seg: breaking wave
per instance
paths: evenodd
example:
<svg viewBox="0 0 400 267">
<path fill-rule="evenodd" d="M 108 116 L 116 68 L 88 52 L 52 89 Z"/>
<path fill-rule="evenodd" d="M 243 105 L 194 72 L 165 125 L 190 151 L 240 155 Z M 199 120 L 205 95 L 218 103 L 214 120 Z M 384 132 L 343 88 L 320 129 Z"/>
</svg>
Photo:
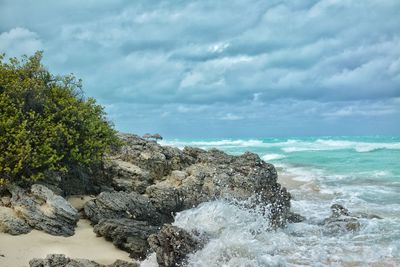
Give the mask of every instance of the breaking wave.
<svg viewBox="0 0 400 267">
<path fill-rule="evenodd" d="M 161 144 L 182 148 L 186 146 L 192 146 L 201 147 L 206 149 L 211 148 L 244 148 L 248 147 L 267 148 L 280 148 L 280 150 L 286 153 L 309 151 L 340 150 L 348 149 L 349 150 L 353 150 L 357 152 L 369 152 L 381 149 L 400 150 L 400 142 L 373 142 L 355 141 L 345 140 L 323 139 L 319 139 L 308 141 L 297 139 L 291 139 L 279 141 L 273 140 L 250 139 L 248 140 L 239 139 L 237 140 L 228 140 L 206 141 L 188 141 L 174 140 L 162 141 Z"/>
</svg>

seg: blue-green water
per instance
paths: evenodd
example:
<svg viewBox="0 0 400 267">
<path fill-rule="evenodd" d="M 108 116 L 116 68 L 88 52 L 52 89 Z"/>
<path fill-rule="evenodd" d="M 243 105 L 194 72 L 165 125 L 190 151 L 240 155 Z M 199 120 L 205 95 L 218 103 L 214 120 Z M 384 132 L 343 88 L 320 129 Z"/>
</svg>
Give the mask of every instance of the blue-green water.
<svg viewBox="0 0 400 267">
<path fill-rule="evenodd" d="M 241 235 L 249 223 L 231 213 L 241 213 L 228 204 L 219 202 L 209 203 L 195 209 L 178 214 L 176 224 L 189 229 L 203 225 L 208 225 L 202 230 L 211 232 L 216 231 L 218 238 L 213 239 L 204 249 L 191 257 L 191 266 L 341 266 L 400 266 L 400 137 L 344 137 L 273 138 L 236 140 L 232 139 L 218 140 L 167 140 L 162 144 L 180 147 L 195 146 L 206 149 L 217 148 L 235 155 L 248 151 L 256 152 L 261 158 L 277 167 L 282 185 L 287 187 L 293 196 L 292 209 L 307 217 L 306 222 L 290 225 L 286 229 L 272 233 L 268 232 L 260 236 L 246 236 L 239 239 L 224 237 L 224 230 L 228 236 Z M 334 203 L 344 204 L 351 212 L 371 213 L 381 216 L 382 220 L 361 220 L 361 230 L 357 232 L 331 236 L 325 234 L 320 222 L 331 214 L 329 207 Z M 218 211 L 227 225 L 220 229 L 220 223 L 216 224 L 209 215 Z M 258 223 L 259 218 L 252 218 L 253 214 L 250 220 Z M 236 242 L 242 245 L 232 245 Z"/>
</svg>

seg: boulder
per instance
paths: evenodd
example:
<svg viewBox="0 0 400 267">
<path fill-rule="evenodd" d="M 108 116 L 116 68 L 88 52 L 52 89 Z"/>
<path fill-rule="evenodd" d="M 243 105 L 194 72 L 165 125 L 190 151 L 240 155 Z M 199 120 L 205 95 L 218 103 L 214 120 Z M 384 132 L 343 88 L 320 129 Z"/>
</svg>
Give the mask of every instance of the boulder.
<svg viewBox="0 0 400 267">
<path fill-rule="evenodd" d="M 199 249 L 203 246 L 203 242 L 183 229 L 167 224 L 162 227 L 162 228 L 158 234 L 154 234 L 149 237 L 148 241 L 153 251 L 155 251 L 157 260 L 159 266 L 167 267 L 171 267 L 180 266 L 184 265 L 186 259 L 189 254 L 194 252 Z"/>
<path fill-rule="evenodd" d="M 118 192 L 114 191 L 115 192 L 102 192 L 94 199 L 87 202 L 84 206 L 85 215 L 94 223 L 98 223 L 102 219 L 120 219 L 124 218 L 142 221 L 146 221 L 154 225 L 160 225 L 165 221 L 169 221 L 173 218 L 164 215 L 157 211 L 148 197 L 134 192 L 127 193 L 122 191 Z"/>
<path fill-rule="evenodd" d="M 0 207 L 0 232 L 8 233 L 12 235 L 26 234 L 27 233 L 31 231 L 32 229 L 23 219 L 19 218 L 15 212 L 12 208 L 4 207 Z"/>
<path fill-rule="evenodd" d="M 331 209 L 332 213 L 330 217 L 326 218 L 323 222 L 327 233 L 334 234 L 342 233 L 347 232 L 354 232 L 359 230 L 361 226 L 360 223 L 356 217 L 352 216 L 346 208 L 339 204 L 332 204 Z"/>
<path fill-rule="evenodd" d="M 69 236 L 73 235 L 79 216 L 77 210 L 72 207 L 69 202 L 60 196 L 56 195 L 49 189 L 43 185 L 36 184 L 31 187 L 30 191 L 26 191 L 18 187 L 14 186 L 10 191 L 12 195 L 11 202 L 11 206 L 20 219 L 24 220 L 29 226 L 35 229 L 44 231 L 50 234 L 54 235 Z"/>
<path fill-rule="evenodd" d="M 135 263 L 130 263 L 125 261 L 119 260 L 115 261 L 112 265 L 104 265 L 96 263 L 96 262 L 85 259 L 71 259 L 62 254 L 50 254 L 44 259 L 36 259 L 38 258 L 32 259 L 29 263 L 30 267 L 139 267 L 139 264 Z"/>
<path fill-rule="evenodd" d="M 147 242 L 147 238 L 152 234 L 159 232 L 159 227 L 151 225 L 149 223 L 141 221 L 137 221 L 130 219 L 123 218 L 121 219 L 104 219 L 94 226 L 94 232 L 100 236 L 104 236 L 107 240 L 111 240 L 115 246 L 125 251 L 129 252 L 131 257 L 139 259 L 143 259 L 145 258 L 149 248 L 150 248 Z"/>
</svg>

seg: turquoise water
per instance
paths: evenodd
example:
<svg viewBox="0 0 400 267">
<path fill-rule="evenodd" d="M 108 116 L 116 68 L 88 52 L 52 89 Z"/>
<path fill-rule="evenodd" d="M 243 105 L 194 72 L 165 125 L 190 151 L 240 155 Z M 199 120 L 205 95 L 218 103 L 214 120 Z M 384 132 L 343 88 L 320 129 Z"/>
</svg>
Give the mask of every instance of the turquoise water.
<svg viewBox="0 0 400 267">
<path fill-rule="evenodd" d="M 206 140 L 165 140 L 163 144 L 182 148 L 186 146 L 195 146 L 206 149 L 217 148 L 235 155 L 250 151 L 257 153 L 262 159 L 275 165 L 280 176 L 279 181 L 288 188 L 292 195 L 292 209 L 307 217 L 305 222 L 290 225 L 285 229 L 275 232 L 266 232 L 256 236 L 243 234 L 257 232 L 254 227 L 263 227 L 263 216 L 252 213 L 248 214 L 227 203 L 219 201 L 204 204 L 197 208 L 178 214 L 176 224 L 187 229 L 202 228 L 198 229 L 216 237 L 203 250 L 192 255 L 189 266 L 400 266 L 400 137 L 343 137 L 282 138 Z M 361 212 L 379 215 L 383 220 L 360 220 L 361 230 L 357 232 L 331 236 L 325 234 L 321 221 L 330 215 L 330 206 L 334 203 L 340 203 L 354 213 Z M 218 222 L 211 214 L 217 214 Z"/>
<path fill-rule="evenodd" d="M 230 154 L 238 155 L 248 151 L 257 153 L 262 159 L 273 164 L 281 171 L 296 176 L 301 180 L 316 179 L 325 186 L 333 186 L 358 187 L 356 192 L 361 193 L 360 198 L 379 204 L 400 203 L 400 137 L 309 137 L 305 138 L 274 138 L 239 140 L 173 140 L 163 142 L 166 144 L 181 147 L 188 145 L 209 149 L 214 147 L 225 151 Z M 359 187 L 365 187 L 364 193 Z M 376 190 L 376 196 L 371 191 Z"/>
</svg>

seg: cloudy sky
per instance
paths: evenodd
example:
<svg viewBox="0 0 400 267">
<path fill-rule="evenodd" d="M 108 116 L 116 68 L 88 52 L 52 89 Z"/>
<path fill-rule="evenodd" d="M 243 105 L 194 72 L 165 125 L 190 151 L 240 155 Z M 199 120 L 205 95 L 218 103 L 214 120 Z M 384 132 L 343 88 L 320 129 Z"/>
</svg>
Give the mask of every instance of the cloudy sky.
<svg viewBox="0 0 400 267">
<path fill-rule="evenodd" d="M 400 135 L 400 0 L 314 0 L 278 1 L 236 0 L 222 1 L 214 0 L 182 1 L 116 0 L 110 1 L 88 0 L 49 1 L 41 0 L 0 0 L 0 51 L 10 56 L 30 55 L 37 50 L 44 50 L 44 63 L 54 73 L 73 73 L 84 81 L 86 95 L 94 97 L 104 106 L 118 130 L 137 133 L 158 132 L 169 138 L 293 136 L 310 135 L 373 135 L 377 134 Z"/>
</svg>

